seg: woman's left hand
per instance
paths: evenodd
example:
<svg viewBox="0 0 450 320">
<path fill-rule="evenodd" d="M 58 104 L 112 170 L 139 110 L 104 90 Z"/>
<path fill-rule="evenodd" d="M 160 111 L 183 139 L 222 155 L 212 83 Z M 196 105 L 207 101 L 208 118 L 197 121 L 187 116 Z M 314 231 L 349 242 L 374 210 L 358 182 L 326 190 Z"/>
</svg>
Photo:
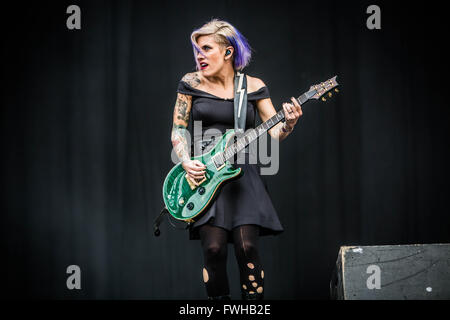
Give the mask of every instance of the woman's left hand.
<svg viewBox="0 0 450 320">
<path fill-rule="evenodd" d="M 289 131 L 293 129 L 298 120 L 301 115 L 302 117 L 302 111 L 301 106 L 298 102 L 294 97 L 291 97 L 291 101 L 294 103 L 283 103 L 283 107 L 285 116 L 285 125 L 290 129 Z"/>
</svg>

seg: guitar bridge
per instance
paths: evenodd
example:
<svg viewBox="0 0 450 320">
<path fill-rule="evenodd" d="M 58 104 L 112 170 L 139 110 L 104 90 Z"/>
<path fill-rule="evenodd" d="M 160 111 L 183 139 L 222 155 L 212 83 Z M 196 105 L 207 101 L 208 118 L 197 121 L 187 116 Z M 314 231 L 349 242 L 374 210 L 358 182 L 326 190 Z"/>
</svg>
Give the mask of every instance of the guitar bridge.
<svg viewBox="0 0 450 320">
<path fill-rule="evenodd" d="M 198 187 L 188 175 L 186 172 L 185 177 L 191 189 L 193 190 Z M 199 185 L 201 185 L 205 180 L 206 182 L 206 176 L 201 180 L 199 181 Z"/>
</svg>

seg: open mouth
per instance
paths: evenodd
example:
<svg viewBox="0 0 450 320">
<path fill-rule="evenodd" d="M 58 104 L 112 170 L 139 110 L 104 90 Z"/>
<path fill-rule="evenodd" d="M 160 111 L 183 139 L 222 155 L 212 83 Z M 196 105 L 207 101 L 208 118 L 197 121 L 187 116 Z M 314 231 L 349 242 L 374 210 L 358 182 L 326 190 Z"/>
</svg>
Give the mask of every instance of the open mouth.
<svg viewBox="0 0 450 320">
<path fill-rule="evenodd" d="M 207 68 L 208 66 L 208 64 L 206 63 L 200 63 L 201 70 L 203 70 Z"/>
</svg>

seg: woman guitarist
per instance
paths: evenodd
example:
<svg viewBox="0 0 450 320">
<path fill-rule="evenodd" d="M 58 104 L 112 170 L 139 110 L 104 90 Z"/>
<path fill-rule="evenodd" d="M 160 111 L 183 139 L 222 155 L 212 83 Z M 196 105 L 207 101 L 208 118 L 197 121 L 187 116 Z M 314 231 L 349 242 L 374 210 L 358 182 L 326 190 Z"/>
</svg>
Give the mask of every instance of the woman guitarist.
<svg viewBox="0 0 450 320">
<path fill-rule="evenodd" d="M 236 165 L 244 170 L 244 175 L 239 179 L 225 184 L 215 200 L 206 212 L 189 228 L 190 239 L 200 239 L 204 256 L 203 279 L 209 300 L 220 300 L 231 299 L 226 269 L 227 243 L 233 243 L 240 272 L 240 286 L 243 300 L 262 300 L 264 289 L 264 273 L 257 248 L 257 241 L 259 236 L 282 233 L 283 229 L 259 172 L 259 165 L 247 163 L 249 153 L 245 153 L 246 163 Z M 199 160 L 192 160 L 186 138 L 188 123 L 192 114 L 192 121 L 201 121 L 203 133 L 209 129 L 216 129 L 222 133 L 234 127 L 234 74 L 248 65 L 251 57 L 251 50 L 246 40 L 239 31 L 227 22 L 214 19 L 192 33 L 191 38 L 198 72 L 187 73 L 179 83 L 173 117 L 173 126 L 171 138 L 174 149 L 188 175 L 195 183 L 204 178 L 205 167 Z M 247 76 L 247 105 L 246 128 L 254 128 L 256 111 L 264 122 L 276 113 L 270 98 L 268 89 L 261 79 Z M 282 141 L 290 134 L 302 113 L 302 109 L 296 99 L 291 98 L 292 103 L 284 103 L 283 107 L 286 121 L 278 124 L 268 131 L 272 138 Z"/>
</svg>

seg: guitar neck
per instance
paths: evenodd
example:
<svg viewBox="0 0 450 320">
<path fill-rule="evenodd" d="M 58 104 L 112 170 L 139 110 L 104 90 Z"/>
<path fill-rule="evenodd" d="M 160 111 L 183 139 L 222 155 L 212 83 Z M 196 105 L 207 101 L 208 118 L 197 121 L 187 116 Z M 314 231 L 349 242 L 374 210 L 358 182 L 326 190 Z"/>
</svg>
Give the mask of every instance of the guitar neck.
<svg viewBox="0 0 450 320">
<path fill-rule="evenodd" d="M 239 152 L 252 142 L 256 140 L 262 135 L 276 125 L 281 121 L 284 121 L 285 117 L 283 108 L 276 113 L 276 114 L 253 130 L 249 130 L 244 134 L 234 143 L 227 148 L 224 152 L 225 161 L 232 158 Z M 312 98 L 314 96 L 314 92 L 308 91 L 303 94 L 297 98 L 298 102 L 302 105 Z"/>
</svg>

